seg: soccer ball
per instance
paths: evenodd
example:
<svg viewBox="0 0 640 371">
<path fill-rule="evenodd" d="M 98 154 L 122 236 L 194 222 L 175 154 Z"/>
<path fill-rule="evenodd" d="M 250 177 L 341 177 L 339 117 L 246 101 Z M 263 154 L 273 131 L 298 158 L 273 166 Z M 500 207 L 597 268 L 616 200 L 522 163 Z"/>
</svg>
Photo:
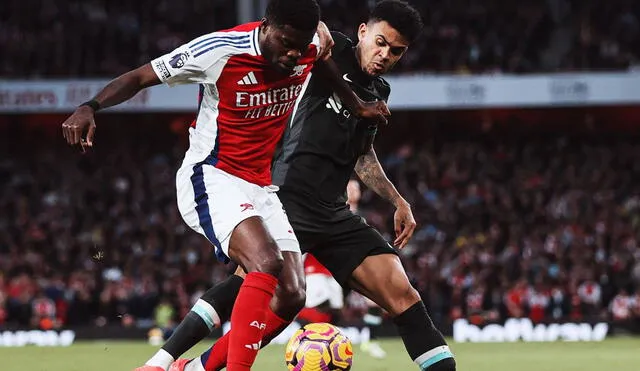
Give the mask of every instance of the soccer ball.
<svg viewBox="0 0 640 371">
<path fill-rule="evenodd" d="M 285 357 L 285 361 L 289 371 L 346 371 L 351 369 L 353 357 L 353 353 L 351 341 L 336 327 L 327 323 L 313 323 L 305 326 L 298 330 L 291 338 L 286 346 Z"/>
</svg>

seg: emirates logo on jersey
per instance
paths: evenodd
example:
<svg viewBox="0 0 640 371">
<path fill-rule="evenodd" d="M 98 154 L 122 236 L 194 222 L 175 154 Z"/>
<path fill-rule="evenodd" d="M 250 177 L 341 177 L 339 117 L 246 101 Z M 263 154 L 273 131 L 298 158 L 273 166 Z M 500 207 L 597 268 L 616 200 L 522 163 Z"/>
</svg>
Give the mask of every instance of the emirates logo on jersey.
<svg viewBox="0 0 640 371">
<path fill-rule="evenodd" d="M 245 118 L 255 119 L 258 118 L 272 116 L 272 117 L 281 116 L 289 112 L 293 107 L 297 98 L 301 93 L 303 88 L 303 84 L 294 84 L 287 87 L 269 89 L 262 92 L 246 92 L 240 91 L 236 92 L 236 107 L 241 108 L 247 108 Z"/>
</svg>

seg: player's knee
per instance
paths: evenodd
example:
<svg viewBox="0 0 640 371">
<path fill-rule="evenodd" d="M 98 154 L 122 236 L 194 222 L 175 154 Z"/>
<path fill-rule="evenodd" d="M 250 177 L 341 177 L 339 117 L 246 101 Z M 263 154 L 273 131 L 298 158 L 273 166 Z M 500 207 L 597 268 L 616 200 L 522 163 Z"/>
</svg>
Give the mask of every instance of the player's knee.
<svg viewBox="0 0 640 371">
<path fill-rule="evenodd" d="M 306 299 L 306 290 L 304 276 L 300 277 L 295 277 L 286 276 L 289 278 L 280 281 L 276 293 L 274 311 L 282 318 L 292 320 L 304 307 Z"/>
<path fill-rule="evenodd" d="M 416 303 L 420 301 L 421 299 L 419 292 L 414 288 L 411 285 L 403 297 L 403 303 L 406 307 L 405 310 L 412 306 Z"/>
<path fill-rule="evenodd" d="M 257 259 L 258 261 L 254 263 L 252 268 L 247 267 L 248 272 L 256 272 L 267 273 L 272 275 L 278 277 L 283 267 L 283 260 L 282 256 L 274 254 L 269 256 L 268 256 L 261 259 Z"/>
<path fill-rule="evenodd" d="M 267 273 L 278 277 L 284 266 L 284 260 L 282 255 L 275 244 L 276 243 L 265 242 L 264 246 L 262 246 L 254 250 L 251 256 L 247 256 L 244 260 L 244 266 L 247 273 L 256 272 Z"/>
<path fill-rule="evenodd" d="M 426 368 L 426 371 L 455 371 L 456 369 L 456 363 L 454 358 L 446 358 Z"/>
<path fill-rule="evenodd" d="M 390 305 L 389 311 L 392 316 L 396 316 L 399 315 L 421 300 L 419 293 L 409 283 L 407 288 L 399 290 L 395 290 L 396 294 L 389 300 Z"/>
<path fill-rule="evenodd" d="M 297 282 L 288 282 L 281 285 L 281 293 L 280 297 L 282 298 L 283 306 L 285 306 L 288 312 L 292 314 L 296 314 L 304 307 L 306 299 L 306 291 L 303 285 L 301 285 Z"/>
</svg>

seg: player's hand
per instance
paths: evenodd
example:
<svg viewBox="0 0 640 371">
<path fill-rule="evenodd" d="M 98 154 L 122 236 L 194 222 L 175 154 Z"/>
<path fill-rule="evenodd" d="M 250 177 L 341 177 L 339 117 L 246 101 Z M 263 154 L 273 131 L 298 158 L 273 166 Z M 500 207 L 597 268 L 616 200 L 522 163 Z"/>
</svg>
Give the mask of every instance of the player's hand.
<svg viewBox="0 0 640 371">
<path fill-rule="evenodd" d="M 388 122 L 386 117 L 390 116 L 391 114 L 385 102 L 383 101 L 376 101 L 372 102 L 362 102 L 359 108 L 355 114 L 356 117 L 363 119 L 371 120 L 374 124 L 379 125 L 386 125 Z"/>
<path fill-rule="evenodd" d="M 320 21 L 317 27 L 317 33 L 319 38 L 320 46 L 320 52 L 315 59 L 319 60 L 328 60 L 331 56 L 331 51 L 335 43 L 331 35 L 330 31 L 324 22 Z"/>
<path fill-rule="evenodd" d="M 411 210 L 410 204 L 404 201 L 397 208 L 394 214 L 394 227 L 396 238 L 393 245 L 400 249 L 404 248 L 407 244 L 412 236 L 416 227 L 416 223 Z"/>
<path fill-rule="evenodd" d="M 75 111 L 62 125 L 63 135 L 68 144 L 73 145 L 80 144 L 84 148 L 85 146 L 89 147 L 93 147 L 93 140 L 96 127 L 94 117 L 94 112 L 92 108 L 88 106 L 80 106 Z M 86 139 L 82 138 L 86 132 Z"/>
</svg>

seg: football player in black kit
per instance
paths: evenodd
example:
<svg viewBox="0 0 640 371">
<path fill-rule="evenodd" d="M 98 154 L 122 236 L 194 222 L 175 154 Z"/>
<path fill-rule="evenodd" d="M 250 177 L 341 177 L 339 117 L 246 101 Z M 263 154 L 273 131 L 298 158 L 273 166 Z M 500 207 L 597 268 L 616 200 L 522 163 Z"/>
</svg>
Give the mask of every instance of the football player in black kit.
<svg viewBox="0 0 640 371">
<path fill-rule="evenodd" d="M 312 74 L 307 81 L 303 96 L 298 103 L 273 164 L 273 183 L 280 187 L 278 194 L 303 251 L 312 253 L 344 287 L 358 291 L 386 310 L 392 317 L 409 355 L 422 371 L 452 371 L 456 369 L 454 358 L 442 335 L 434 326 L 418 293 L 411 285 L 395 249 L 374 229 L 359 216 L 351 212 L 346 204 L 345 189 L 354 170 L 363 183 L 396 207 L 394 218 L 396 238 L 393 243 L 399 250 L 406 245 L 416 226 L 410 207 L 386 176 L 372 147 L 377 127 L 354 117 L 333 93 L 326 82 Z M 420 14 L 403 0 L 383 0 L 376 4 L 367 21 L 359 26 L 357 45 L 341 33 L 332 33 L 335 45 L 332 51 L 333 58 L 343 73 L 343 77 L 363 101 L 388 100 L 391 87 L 381 76 L 394 67 L 423 28 Z M 242 280 L 242 270 L 205 293 L 200 300 L 213 307 L 218 316 L 214 322 L 191 311 L 162 348 L 176 358 L 209 334 L 212 325 L 227 320 Z M 263 347 L 288 325 L 305 303 L 304 292 L 305 279 L 300 258 L 287 255 L 281 275 L 281 290 L 290 294 L 278 296 L 288 300 L 273 300 L 274 313 L 289 313 L 287 320 L 277 316 L 267 322 Z M 225 366 L 228 340 L 226 336 L 217 341 L 212 348 L 191 362 L 178 360 L 169 370 L 219 370 Z"/>
</svg>

